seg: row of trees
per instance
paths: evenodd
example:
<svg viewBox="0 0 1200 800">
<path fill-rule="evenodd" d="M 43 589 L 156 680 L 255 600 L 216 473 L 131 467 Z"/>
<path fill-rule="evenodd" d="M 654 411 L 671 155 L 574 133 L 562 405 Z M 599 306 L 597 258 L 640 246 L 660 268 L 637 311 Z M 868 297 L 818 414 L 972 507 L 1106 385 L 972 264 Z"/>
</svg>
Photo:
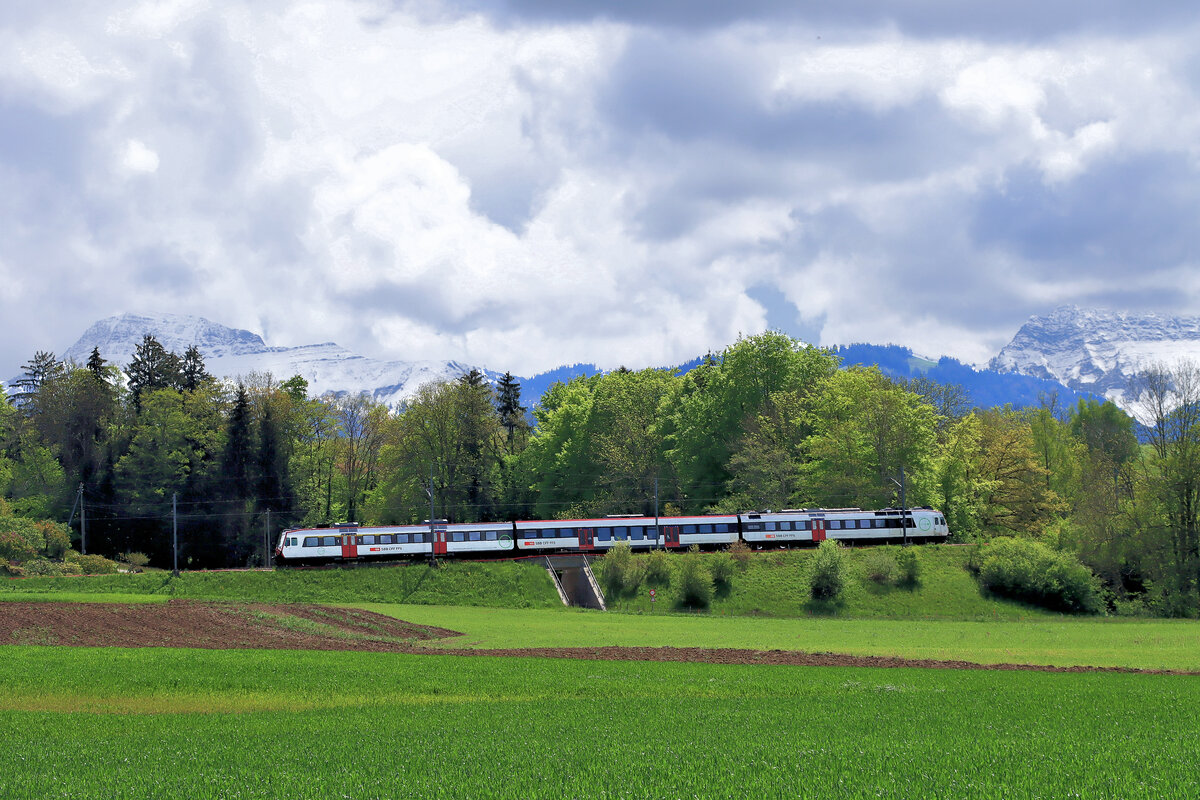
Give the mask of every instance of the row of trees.
<svg viewBox="0 0 1200 800">
<path fill-rule="evenodd" d="M 165 561 L 173 498 L 191 562 L 211 566 L 252 562 L 281 526 L 353 520 L 368 523 L 416 522 L 434 515 L 456 521 L 779 508 L 896 505 L 903 472 L 909 504 L 941 508 L 960 541 L 1001 534 L 1039 538 L 1079 553 L 1119 595 L 1145 594 L 1173 613 L 1193 613 L 1200 576 L 1200 372 L 1193 367 L 1147 369 L 1134 393 L 1145 401 L 1146 445 L 1139 444 L 1133 419 L 1112 404 L 1089 401 L 1064 409 L 1050 396 L 1034 409 L 975 409 L 961 387 L 891 380 L 875 368 L 840 369 L 836 356 L 772 332 L 740 340 L 682 376 L 666 370 L 625 370 L 553 385 L 529 414 L 522 404 L 519 384 L 507 374 L 494 388 L 474 370 L 458 380 L 428 385 L 395 409 L 364 396 L 310 398 L 304 379 L 249 375 L 234 385 L 212 379 L 198 350 L 172 355 L 148 335 L 123 373 L 105 363 L 97 351 L 85 366 L 61 364 L 47 353 L 36 354 L 0 415 L 0 492 L 25 516 L 66 518 L 82 483 L 92 547 L 112 553 L 137 548 Z"/>
</svg>

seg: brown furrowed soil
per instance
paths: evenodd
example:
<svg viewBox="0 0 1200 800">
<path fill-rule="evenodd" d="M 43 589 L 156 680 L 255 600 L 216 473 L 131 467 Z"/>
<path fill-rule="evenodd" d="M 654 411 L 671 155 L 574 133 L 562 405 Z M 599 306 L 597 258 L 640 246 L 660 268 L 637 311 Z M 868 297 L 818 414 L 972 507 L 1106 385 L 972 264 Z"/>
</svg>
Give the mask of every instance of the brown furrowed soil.
<svg viewBox="0 0 1200 800">
<path fill-rule="evenodd" d="M 454 631 L 405 622 L 368 611 L 313 605 L 267 605 L 172 600 L 165 604 L 112 604 L 106 603 L 0 602 L 0 644 L 136 647 L 162 647 L 342 650 L 471 656 L 494 656 L 811 666 L 1026 670 L 1054 672 L 1102 672 L 1180 674 L 1200 673 L 1108 667 L 996 664 L 777 650 L 713 649 L 678 647 L 579 647 L 508 649 L 449 649 L 415 645 L 419 642 L 461 636 Z"/>
</svg>

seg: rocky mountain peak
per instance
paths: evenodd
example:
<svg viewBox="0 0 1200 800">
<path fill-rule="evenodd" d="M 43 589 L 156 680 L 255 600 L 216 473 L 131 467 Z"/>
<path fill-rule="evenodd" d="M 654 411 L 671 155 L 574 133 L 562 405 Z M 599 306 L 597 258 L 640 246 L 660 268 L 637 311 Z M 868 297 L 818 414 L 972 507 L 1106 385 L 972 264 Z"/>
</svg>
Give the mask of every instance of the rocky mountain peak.
<svg viewBox="0 0 1200 800">
<path fill-rule="evenodd" d="M 1153 313 L 1135 313 L 1082 308 L 1067 304 L 1047 314 L 1031 317 L 1011 340 L 989 364 L 989 369 L 1057 380 L 1075 389 L 1102 394 L 1119 402 L 1133 377 L 1142 367 L 1154 362 L 1170 362 L 1183 358 L 1200 359 L 1200 317 L 1175 317 Z"/>
<path fill-rule="evenodd" d="M 180 354 L 193 345 L 198 347 L 206 359 L 266 352 L 268 348 L 260 336 L 249 331 L 227 327 L 197 316 L 170 314 L 142 315 L 126 313 L 97 321 L 91 325 L 63 356 L 64 360 L 84 364 L 94 348 L 98 348 L 102 357 L 113 363 L 124 365 L 129 363 L 137 346 L 146 334 L 153 334 L 166 349 Z"/>
</svg>

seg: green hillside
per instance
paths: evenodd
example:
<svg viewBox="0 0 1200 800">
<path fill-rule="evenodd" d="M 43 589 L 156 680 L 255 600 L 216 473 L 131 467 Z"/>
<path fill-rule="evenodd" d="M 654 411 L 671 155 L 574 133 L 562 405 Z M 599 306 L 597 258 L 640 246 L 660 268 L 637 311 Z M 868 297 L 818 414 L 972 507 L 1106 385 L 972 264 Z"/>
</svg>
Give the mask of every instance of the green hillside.
<svg viewBox="0 0 1200 800">
<path fill-rule="evenodd" d="M 0 599 L 95 599 L 127 601 L 126 597 L 152 598 L 156 597 L 279 603 L 407 603 L 522 608 L 541 608 L 561 605 L 548 573 L 534 562 L 445 562 L 435 570 L 422 563 L 335 569 L 292 569 L 253 571 L 182 572 L 177 578 L 166 572 L 75 577 L 13 579 L 0 581 Z"/>
<path fill-rule="evenodd" d="M 886 554 L 894 558 L 901 548 L 895 546 L 846 548 L 845 588 L 837 602 L 819 601 L 811 599 L 811 572 L 816 550 L 808 549 L 749 553 L 737 560 L 729 585 L 716 585 L 709 613 L 716 615 L 758 615 L 786 617 L 886 618 L 980 620 L 1059 616 L 1042 609 L 990 596 L 981 589 L 976 579 L 964 568 L 972 546 L 934 546 L 914 546 L 920 568 L 919 579 L 909 586 L 895 579 L 881 584 L 868 578 L 870 560 Z M 670 583 L 655 583 L 646 576 L 647 555 L 634 555 L 635 585 L 618 592 L 606 589 L 609 610 L 662 613 L 679 607 L 680 566 L 686 555 L 672 554 Z M 706 553 L 699 556 L 711 568 L 715 560 L 730 557 L 724 553 Z M 602 559 L 596 563 L 596 572 L 604 585 L 605 566 Z M 656 591 L 654 600 L 649 596 L 651 587 Z"/>
<path fill-rule="evenodd" d="M 183 572 L 178 578 L 164 572 L 83 577 L 31 578 L 0 581 L 0 599 L 116 600 L 181 598 L 251 602 L 374 603 L 525 608 L 558 608 L 559 598 L 539 560 L 515 562 L 444 562 L 437 570 L 420 563 L 350 568 L 213 572 Z M 814 549 L 746 553 L 735 561 L 730 582 L 716 585 L 708 614 L 719 616 L 818 617 L 904 619 L 1009 620 L 1058 616 L 1034 607 L 988 596 L 963 566 L 972 548 L 951 546 L 912 547 L 918 557 L 921 577 L 911 585 L 894 580 L 881 583 L 869 579 L 870 560 L 900 552 L 898 547 L 847 548 L 846 587 L 837 602 L 811 600 L 810 583 Z M 679 572 L 688 556 L 674 552 L 667 557 L 672 577 L 665 582 L 653 582 L 646 576 L 649 554 L 633 555 L 633 577 L 622 590 L 605 589 L 610 610 L 637 613 L 667 613 L 679 611 Z M 727 553 L 704 553 L 699 558 L 710 568 L 718 559 L 731 559 Z M 606 584 L 604 558 L 593 565 L 602 584 Z"/>
</svg>

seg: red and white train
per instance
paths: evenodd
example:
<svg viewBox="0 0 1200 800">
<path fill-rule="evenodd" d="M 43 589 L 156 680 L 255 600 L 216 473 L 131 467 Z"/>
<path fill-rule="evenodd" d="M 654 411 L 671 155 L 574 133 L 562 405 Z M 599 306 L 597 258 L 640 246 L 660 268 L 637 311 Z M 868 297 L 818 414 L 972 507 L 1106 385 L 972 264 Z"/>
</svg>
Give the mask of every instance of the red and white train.
<svg viewBox="0 0 1200 800">
<path fill-rule="evenodd" d="M 289 529 L 283 532 L 274 553 L 277 559 L 288 564 L 436 556 L 447 557 L 519 556 L 558 553 L 601 553 L 623 540 L 636 550 L 654 548 L 685 549 L 693 545 L 708 548 L 727 546 L 739 540 L 754 548 L 800 545 L 831 539 L 850 542 L 943 541 L 950 535 L 945 517 L 937 509 L 919 508 L 906 510 L 817 509 L 756 512 L 722 515 L 667 517 L 624 516 L 595 519 L 448 524 L 440 522 L 395 526 L 363 527 L 353 523 L 326 528 Z"/>
</svg>

